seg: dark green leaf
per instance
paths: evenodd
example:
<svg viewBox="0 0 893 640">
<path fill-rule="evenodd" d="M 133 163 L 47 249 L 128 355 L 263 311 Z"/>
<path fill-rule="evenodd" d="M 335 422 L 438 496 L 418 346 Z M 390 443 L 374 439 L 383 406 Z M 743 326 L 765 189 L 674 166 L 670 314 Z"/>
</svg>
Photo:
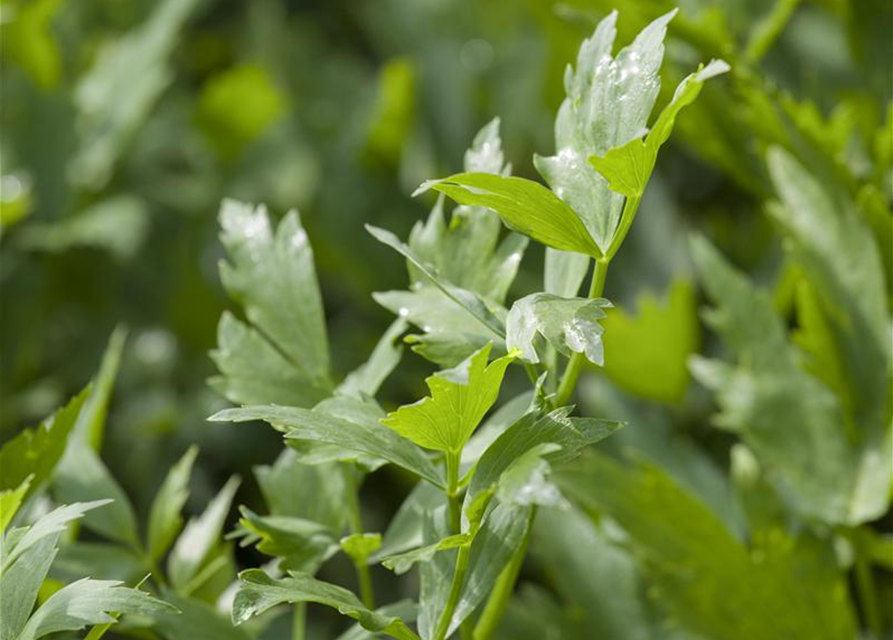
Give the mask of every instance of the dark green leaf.
<svg viewBox="0 0 893 640">
<path fill-rule="evenodd" d="M 317 580 L 307 574 L 295 573 L 289 577 L 277 580 L 270 577 L 261 570 L 251 569 L 240 574 L 241 583 L 233 604 L 233 623 L 239 624 L 279 604 L 286 603 L 313 602 L 325 605 L 336 609 L 342 614 L 355 619 L 367 630 L 386 634 L 399 640 L 418 640 L 418 636 L 414 633 L 398 618 L 366 609 L 353 593 L 341 587 Z"/>
<path fill-rule="evenodd" d="M 318 411 L 293 407 L 259 406 L 224 410 L 208 419 L 215 421 L 232 421 L 237 422 L 261 420 L 288 428 L 287 439 L 307 440 L 336 445 L 342 449 L 364 453 L 383 458 L 414 473 L 438 486 L 444 486 L 440 474 L 425 454 L 410 441 L 382 425 L 359 424 Z"/>
</svg>

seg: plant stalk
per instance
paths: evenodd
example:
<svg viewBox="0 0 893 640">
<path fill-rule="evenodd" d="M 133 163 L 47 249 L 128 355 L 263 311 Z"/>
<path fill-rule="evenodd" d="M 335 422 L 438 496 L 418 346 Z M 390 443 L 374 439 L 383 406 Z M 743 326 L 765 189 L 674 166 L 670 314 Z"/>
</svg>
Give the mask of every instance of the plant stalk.
<svg viewBox="0 0 893 640">
<path fill-rule="evenodd" d="M 585 357 L 582 353 L 575 352 L 571 357 L 561 379 L 555 399 L 555 406 L 560 407 L 567 404 L 574 392 L 578 378 L 584 365 Z M 603 258 L 595 260 L 595 267 L 588 297 L 597 298 L 603 294 L 607 270 L 609 263 L 608 259 Z"/>
<path fill-rule="evenodd" d="M 451 584 L 447 602 L 439 620 L 435 632 L 433 636 L 433 640 L 445 640 L 454 614 L 461 595 L 470 554 L 470 543 L 460 546 L 458 553 L 453 578 Z"/>
<path fill-rule="evenodd" d="M 306 603 L 298 603 L 294 605 L 293 612 L 292 631 L 291 640 L 305 640 L 306 607 Z"/>
<path fill-rule="evenodd" d="M 449 507 L 449 517 L 450 533 L 453 535 L 461 533 L 461 503 L 459 499 L 459 482 L 460 460 L 460 453 L 446 452 L 446 467 L 448 487 L 447 491 L 447 495 Z"/>
<path fill-rule="evenodd" d="M 361 512 L 358 497 L 359 488 L 356 479 L 356 471 L 352 464 L 346 462 L 342 467 L 346 488 L 348 523 L 351 534 L 362 534 L 363 530 Z M 366 563 L 354 560 L 361 598 L 364 605 L 369 609 L 375 609 L 374 591 L 369 567 Z"/>
<path fill-rule="evenodd" d="M 526 554 L 536 513 L 536 506 L 532 506 L 529 514 L 527 528 L 521 543 L 511 558 L 509 563 L 500 574 L 474 630 L 473 640 L 489 640 L 495 631 L 510 600 Z"/>
<path fill-rule="evenodd" d="M 857 546 L 857 558 L 855 562 L 855 570 L 856 584 L 860 602 L 866 625 L 873 639 L 880 640 L 883 636 L 883 625 L 881 615 L 878 609 L 875 587 L 871 568 L 868 561 Z"/>
</svg>

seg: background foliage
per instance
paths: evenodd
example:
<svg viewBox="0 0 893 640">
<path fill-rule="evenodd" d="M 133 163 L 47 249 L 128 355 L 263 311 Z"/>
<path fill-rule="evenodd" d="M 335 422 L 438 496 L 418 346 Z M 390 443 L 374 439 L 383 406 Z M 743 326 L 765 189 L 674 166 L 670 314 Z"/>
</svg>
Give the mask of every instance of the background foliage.
<svg viewBox="0 0 893 640">
<path fill-rule="evenodd" d="M 366 223 L 392 230 L 403 239 L 434 203 L 434 194 L 409 197 L 422 181 L 461 171 L 464 152 L 480 128 L 499 115 L 503 149 L 515 175 L 537 179 L 532 157 L 554 152 L 553 120 L 564 95 L 563 69 L 612 3 L 594 0 L 555 3 L 532 0 L 403 0 L 227 3 L 220 0 L 3 0 L 0 162 L 0 440 L 9 441 L 68 402 L 103 363 L 92 390 L 94 425 L 69 426 L 100 451 L 108 475 L 90 481 L 129 498 L 85 514 L 86 542 L 52 577 L 65 583 L 87 574 L 136 583 L 146 572 L 120 549 L 140 549 L 160 561 L 179 528 L 149 514 L 160 487 L 203 521 L 209 538 L 196 567 L 173 561 L 162 596 L 180 609 L 219 623 L 201 604 L 215 601 L 234 573 L 231 561 L 189 601 L 182 594 L 198 570 L 226 554 L 218 536 L 231 530 L 242 504 L 242 524 L 257 535 L 271 498 L 260 478 L 272 476 L 282 440 L 271 430 L 205 420 L 228 404 L 208 380 L 218 372 L 218 320 L 225 309 L 237 314 L 217 276 L 227 237 L 219 238 L 218 211 L 223 198 L 266 203 L 276 220 L 295 207 L 314 249 L 329 335 L 330 370 L 338 381 L 365 359 L 394 317 L 369 294 L 406 288 L 404 264 L 363 229 Z M 568 469 L 559 484 L 578 507 L 538 518 L 518 594 L 503 623 L 503 637 L 706 638 L 843 638 L 858 626 L 892 636 L 889 490 L 858 484 L 865 453 L 890 457 L 890 327 L 893 176 L 893 5 L 882 0 L 683 1 L 669 31 L 658 106 L 667 104 L 678 81 L 701 62 L 721 57 L 733 67 L 678 118 L 673 138 L 663 149 L 629 238 L 607 277 L 604 369 L 587 368 L 579 387 L 579 406 L 589 415 L 630 422 L 628 427 Z M 408 475 L 392 468 L 369 477 L 363 491 L 365 529 L 382 532 L 412 486 Z M 423 396 L 432 365 L 410 351 L 379 394 L 387 411 Z M 661 0 L 633 0 L 620 7 L 618 42 L 624 43 L 675 5 Z M 65 470 L 98 464 L 90 446 L 69 447 L 57 470 L 59 503 L 93 498 Z M 530 243 L 509 299 L 540 291 L 543 250 Z M 409 593 L 405 583 L 378 569 L 373 576 L 389 602 Z M 830 617 L 780 636 L 778 619 L 815 616 L 821 610 Z M 313 610 L 314 637 L 331 637 L 341 620 Z M 258 566 L 268 558 L 247 545 L 234 550 L 238 567 Z M 333 583 L 352 584 L 352 565 L 337 561 L 325 570 Z M 870 580 L 876 604 L 839 599 Z M 787 491 L 778 496 L 764 464 L 777 461 Z M 826 217 L 814 228 L 790 212 L 806 206 Z M 506 378 L 504 399 L 525 387 L 520 375 Z M 341 515 L 321 513 L 309 518 L 337 529 Z M 189 493 L 166 475 L 174 463 L 189 484 Z M 692 566 L 714 578 L 693 585 L 685 579 Z M 593 563 L 573 572 L 572 550 Z M 172 616 L 158 632 L 180 637 Z M 729 623 L 748 606 L 762 614 Z M 814 594 L 790 604 L 790 592 Z M 854 553 L 872 560 L 852 566 Z"/>
</svg>

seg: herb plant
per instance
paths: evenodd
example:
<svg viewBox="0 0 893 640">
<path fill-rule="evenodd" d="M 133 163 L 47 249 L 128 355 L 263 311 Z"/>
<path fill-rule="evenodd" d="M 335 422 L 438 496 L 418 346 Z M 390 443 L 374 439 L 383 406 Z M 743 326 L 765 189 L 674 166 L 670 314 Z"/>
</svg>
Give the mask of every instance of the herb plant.
<svg viewBox="0 0 893 640">
<path fill-rule="evenodd" d="M 0 448 L 0 640 L 118 636 L 173 640 L 365 639 L 384 635 L 400 640 L 590 638 L 630 640 L 882 640 L 890 637 L 893 549 L 889 527 L 893 465 L 893 354 L 891 348 L 893 108 L 868 144 L 855 115 L 823 119 L 814 105 L 780 93 L 758 70 L 798 3 L 781 1 L 742 40 L 718 13 L 654 15 L 664 3 L 637 3 L 625 27 L 615 10 L 598 22 L 563 75 L 564 96 L 554 120 L 554 153 L 532 157 L 541 181 L 514 175 L 501 141 L 499 117 L 482 127 L 465 153 L 463 172 L 422 182 L 413 195 L 432 209 L 405 238 L 370 224 L 367 233 L 406 261 L 407 288 L 371 294 L 395 318 L 363 361 L 342 377 L 333 346 L 342 338 L 329 327 L 310 237 L 295 209 L 276 222 L 264 206 L 228 199 L 220 206 L 220 280 L 234 307 L 219 318 L 210 387 L 230 405 L 212 414 L 212 423 L 267 423 L 284 443 L 275 461 L 253 468 L 254 501 L 236 474 L 208 492 L 206 505 L 189 499 L 200 448 L 182 450 L 143 513 L 103 461 L 107 413 L 127 339 L 124 329 L 114 331 L 94 382 L 38 426 L 21 432 Z M 648 202 L 674 129 L 696 153 L 758 202 L 779 238 L 774 272 L 752 277 L 724 250 L 721 231 L 691 233 L 681 241 L 683 260 L 705 296 L 703 349 L 692 282 L 676 279 L 663 300 L 643 295 L 635 315 L 605 298 L 607 281 L 623 283 L 624 245 L 645 242 L 668 253 L 679 250 L 664 231 L 678 218 Z M 170 48 L 163 26 L 183 22 L 193 3 L 167 7 L 119 52 L 125 62 L 147 47 L 159 55 Z M 662 75 L 679 79 L 674 88 L 660 83 L 668 29 L 677 29 L 682 59 L 708 54 L 683 77 L 675 64 Z M 419 400 L 403 405 L 388 394 L 388 381 L 423 361 L 432 374 L 411 384 Z M 377 512 L 376 474 L 396 477 L 406 496 L 390 520 Z M 115 159 L 88 149 L 77 161 L 83 183 L 107 182 Z M 517 282 L 523 258 L 542 255 L 534 282 Z M 132 122 L 119 119 L 107 143 L 117 150 Z M 96 90 L 128 85 L 128 74 L 111 74 Z M 223 82 L 202 107 L 212 112 L 228 90 Z M 277 111 L 282 105 L 261 90 L 258 109 Z M 244 68 L 235 82 L 264 83 Z M 331 623 L 323 606 L 350 619 Z M 589 17 L 565 8 L 578 23 Z M 238 155 L 222 141 L 223 156 Z"/>
</svg>

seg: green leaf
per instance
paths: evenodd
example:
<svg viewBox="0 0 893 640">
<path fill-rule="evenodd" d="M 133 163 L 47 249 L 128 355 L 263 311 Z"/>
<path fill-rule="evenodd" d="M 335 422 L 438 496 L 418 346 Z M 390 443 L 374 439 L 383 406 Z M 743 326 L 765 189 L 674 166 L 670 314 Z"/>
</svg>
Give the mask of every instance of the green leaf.
<svg viewBox="0 0 893 640">
<path fill-rule="evenodd" d="M 34 429 L 24 429 L 0 448 L 0 490 L 17 489 L 27 477 L 32 476 L 31 484 L 25 495 L 25 499 L 35 492 L 50 475 L 65 451 L 67 439 L 90 392 L 89 386 L 76 396 L 64 407 L 58 410 Z"/>
<path fill-rule="evenodd" d="M 504 568 L 521 543 L 529 523 L 529 508 L 503 504 L 499 504 L 488 514 L 480 531 L 475 536 L 471 546 L 469 560 L 469 570 L 463 583 L 462 594 L 451 621 L 447 636 L 451 634 L 481 605 L 492 590 Z"/>
<path fill-rule="evenodd" d="M 516 177 L 510 177 L 481 173 L 464 173 L 424 183 L 415 193 L 430 189 L 443 193 L 458 203 L 464 205 L 486 207 L 496 212 L 509 228 L 552 248 L 580 253 L 599 258 L 603 254 L 582 221 L 572 209 L 547 188 L 536 182 Z"/>
<path fill-rule="evenodd" d="M 382 536 L 378 533 L 356 533 L 342 538 L 339 543 L 341 548 L 355 563 L 362 564 L 366 564 L 369 558 L 381 548 L 382 544 Z"/>
<path fill-rule="evenodd" d="M 128 584 L 135 584 L 146 577 L 148 569 L 145 555 L 114 542 L 98 542 L 78 540 L 74 543 L 62 546 L 52 569 L 53 577 L 64 583 L 72 582 L 86 575 L 96 579 L 120 580 Z"/>
<path fill-rule="evenodd" d="M 390 555 L 381 559 L 381 563 L 396 574 L 401 575 L 410 570 L 415 564 L 431 561 L 437 552 L 456 548 L 470 544 L 472 537 L 469 533 L 464 533 L 446 537 L 435 543 L 398 554 Z"/>
<path fill-rule="evenodd" d="M 519 460 L 533 451 L 533 458 L 527 458 L 525 465 L 536 464 L 534 459 L 542 459 L 547 462 L 555 463 L 573 460 L 586 446 L 596 443 L 614 433 L 623 424 L 590 418 L 574 419 L 568 417 L 571 408 L 565 407 L 540 416 L 535 413 L 527 413 L 501 434 L 485 451 L 478 462 L 466 493 L 465 508 L 469 508 L 474 500 L 484 492 L 496 489 L 501 477 Z M 499 497 L 505 502 L 513 499 L 502 486 L 503 495 Z M 543 448 L 544 445 L 555 445 L 555 448 Z M 520 478 L 523 486 L 524 474 Z M 515 471 L 525 471 L 521 468 Z"/>
<path fill-rule="evenodd" d="M 465 309 L 433 287 L 423 287 L 416 291 L 391 291 L 374 293 L 373 297 L 377 303 L 422 329 L 424 333 L 409 335 L 405 340 L 415 352 L 443 367 L 453 367 L 488 342 L 495 341 L 502 343 L 501 334 L 497 335 Z"/>
<path fill-rule="evenodd" d="M 459 206 L 454 209 L 447 225 L 443 209 L 443 196 L 440 196 L 426 223 L 417 223 L 412 229 L 408 244 L 419 257 L 432 265 L 441 276 L 457 286 L 471 290 L 492 301 L 503 303 L 509 287 L 515 278 L 527 241 L 524 236 L 509 234 L 500 244 L 499 237 L 502 226 L 498 215 L 483 207 Z M 499 134 L 499 119 L 495 118 L 476 135 L 472 146 L 465 154 L 465 171 L 503 176 L 508 174 L 510 168 L 505 166 Z M 425 276 L 410 264 L 410 279 L 413 286 L 418 282 L 426 284 Z"/>
<path fill-rule="evenodd" d="M 192 445 L 183 456 L 169 471 L 151 506 L 148 527 L 148 552 L 153 561 L 159 561 L 169 548 L 184 525 L 181 513 L 189 494 L 189 482 L 194 462 L 198 454 L 198 448 Z"/>
<path fill-rule="evenodd" d="M 285 448 L 272 466 L 255 467 L 254 471 L 266 504 L 273 515 L 301 518 L 325 525 L 332 531 L 341 531 L 346 520 L 346 514 L 343 508 L 345 497 L 344 475 L 340 464 L 335 463 L 307 465 L 299 461 L 298 456 L 294 450 Z"/>
<path fill-rule="evenodd" d="M 166 588 L 162 593 L 163 599 L 178 609 L 179 613 L 170 615 L 158 614 L 153 615 L 154 625 L 167 640 L 252 640 L 253 636 L 244 628 L 233 626 L 230 617 L 210 604 L 194 598 L 185 598 Z"/>
<path fill-rule="evenodd" d="M 668 22 L 674 17 L 675 11 L 660 17 L 645 28 L 630 45 L 624 48 L 612 59 L 612 51 L 616 34 L 617 11 L 614 11 L 599 23 L 593 35 L 580 46 L 575 70 L 568 66 L 564 78 L 566 97 L 559 110 L 555 124 L 556 156 L 534 158 L 535 166 L 558 196 L 573 209 L 581 219 L 599 249 L 599 253 L 585 252 L 595 256 L 607 253 L 620 221 L 624 198 L 610 191 L 604 178 L 590 168 L 587 159 L 593 155 L 601 156 L 611 149 L 643 135 L 660 87 L 659 71 L 663 57 L 663 43 Z"/>
<path fill-rule="evenodd" d="M 522 506 L 531 506 L 535 505 L 559 508 L 566 508 L 568 504 L 555 485 L 547 480 L 552 468 L 544 457 L 562 450 L 559 445 L 552 443 L 542 443 L 526 451 L 520 456 L 514 459 L 507 469 L 502 473 L 497 484 L 496 496 L 502 504 L 514 504 Z"/>
<path fill-rule="evenodd" d="M 502 303 L 516 275 L 527 241 L 524 236 L 510 234 L 500 243 L 499 238 L 502 225 L 498 215 L 483 207 L 458 206 L 453 210 L 448 225 L 445 219 L 443 208 L 443 196 L 440 196 L 426 223 L 417 223 L 412 229 L 408 244 L 421 258 L 432 265 L 440 275 L 452 283 L 475 292 L 487 299 Z M 471 147 L 466 151 L 464 167 L 467 172 L 491 174 L 503 176 L 508 175 L 510 168 L 505 166 L 499 134 L 499 119 L 495 118 L 477 134 Z M 425 276 L 410 264 L 409 269 L 412 286 L 417 282 L 426 285 Z"/>
<path fill-rule="evenodd" d="M 242 506 L 239 524 L 243 530 L 238 534 L 243 537 L 241 547 L 256 543 L 257 549 L 264 555 L 283 558 L 282 569 L 315 572 L 324 561 L 328 559 L 338 551 L 338 544 L 332 531 L 322 524 L 299 518 L 284 516 L 260 516 Z"/>
<path fill-rule="evenodd" d="M 567 637 L 593 637 L 638 639 L 659 638 L 669 640 L 670 630 L 664 626 L 647 595 L 647 585 L 636 564 L 634 554 L 614 542 L 607 531 L 602 531 L 581 511 L 575 508 L 565 509 L 538 509 L 530 549 L 537 566 L 541 568 L 548 583 L 576 615 L 565 615 L 568 623 L 573 625 L 575 633 L 569 632 Z"/>
<path fill-rule="evenodd" d="M 528 241 L 526 237 L 511 233 L 500 241 L 502 226 L 498 215 L 484 207 L 456 206 L 447 221 L 444 209 L 444 198 L 441 194 L 426 221 L 415 224 L 408 238 L 410 290 L 373 294 L 376 301 L 421 329 L 423 333 L 408 335 L 406 340 L 417 353 L 443 367 L 454 366 L 489 341 L 496 341 L 499 349 L 505 332 L 501 322 L 506 314 L 502 304 L 515 277 Z M 465 157 L 465 170 L 483 173 L 507 174 L 498 131 L 499 119 L 494 119 L 479 132 Z M 397 246 L 398 251 L 407 251 L 403 246 Z M 428 275 L 436 275 L 435 281 Z"/>
<path fill-rule="evenodd" d="M 398 341 L 399 337 L 405 332 L 408 326 L 404 318 L 397 318 L 389 327 L 381 337 L 367 361 L 347 376 L 337 389 L 336 393 L 352 396 L 359 396 L 363 395 L 374 396 L 381 385 L 399 363 L 403 352 L 402 346 Z"/>
<path fill-rule="evenodd" d="M 17 4 L 11 17 L 11 23 L 3 24 L 4 53 L 24 69 L 38 86 L 45 90 L 51 89 L 57 85 L 62 71 L 62 60 L 56 38 L 53 33 L 52 24 L 62 3 L 60 0 L 40 0 L 32 2 Z"/>
<path fill-rule="evenodd" d="M 826 640 L 857 637 L 850 601 L 842 595 L 846 587 L 834 563 L 829 540 L 821 544 L 825 557 L 815 556 L 817 542 L 808 538 L 794 539 L 777 530 L 772 547 L 753 551 L 740 542 L 704 504 L 689 494 L 658 468 L 644 463 L 626 467 L 593 450 L 561 475 L 559 485 L 569 498 L 612 519 L 624 529 L 633 551 L 643 559 L 639 565 L 649 581 L 653 593 L 677 624 L 703 637 L 719 640 Z"/>
<path fill-rule="evenodd" d="M 655 165 L 660 147 L 668 140 L 679 112 L 697 98 L 706 80 L 730 70 L 729 65 L 721 60 L 713 60 L 708 65 L 689 75 L 678 86 L 672 100 L 664 109 L 644 140 L 636 138 L 622 145 L 611 148 L 602 154 L 594 154 L 589 156 L 589 163 L 606 178 L 612 190 L 629 198 L 641 198 Z"/>
<path fill-rule="evenodd" d="M 219 155 L 226 160 L 234 160 L 253 141 L 261 135 L 286 112 L 286 97 L 275 85 L 271 77 L 262 67 L 251 64 L 241 64 L 227 69 L 210 77 L 201 89 L 197 106 L 197 123 Z"/>
<path fill-rule="evenodd" d="M 136 255 L 148 235 L 151 220 L 149 209 L 145 201 L 130 195 L 116 195 L 104 199 L 62 219 L 44 222 L 35 222 L 22 228 L 16 239 L 16 244 L 24 249 L 57 254 L 62 254 L 76 247 L 90 247 L 108 251 L 118 262 L 126 262 Z"/>
<path fill-rule="evenodd" d="M 515 356 L 505 356 L 487 364 L 490 348 L 489 343 L 455 368 L 438 372 L 426 379 L 431 395 L 413 404 L 400 407 L 380 422 L 424 448 L 459 454 L 481 420 L 496 400 L 505 371 Z"/>
<path fill-rule="evenodd" d="M 318 411 L 294 407 L 258 406 L 224 410 L 212 416 L 209 420 L 238 422 L 262 420 L 274 425 L 280 425 L 288 429 L 286 439 L 307 440 L 336 445 L 343 449 L 365 453 L 383 458 L 419 476 L 440 487 L 444 486 L 441 475 L 424 453 L 413 444 L 393 431 L 378 424 L 359 424 Z"/>
<path fill-rule="evenodd" d="M 94 451 L 100 451 L 103 440 L 106 418 L 113 388 L 119 368 L 127 334 L 127 330 L 120 326 L 112 332 L 101 363 L 100 368 L 92 383 L 90 393 L 79 414 L 73 429 L 73 435 L 87 443 Z"/>
<path fill-rule="evenodd" d="M 787 246 L 790 256 L 802 266 L 818 297 L 822 311 L 836 344 L 825 344 L 826 349 L 839 352 L 844 369 L 855 423 L 860 425 L 866 440 L 880 440 L 888 420 L 891 377 L 890 320 L 881 257 L 871 232 L 860 218 L 852 202 L 812 176 L 788 152 L 773 146 L 766 155 L 771 178 L 784 206 L 768 208 L 769 213 L 780 225 L 789 242 Z"/>
<path fill-rule="evenodd" d="M 668 403 L 680 402 L 687 391 L 690 379 L 687 363 L 689 357 L 698 350 L 699 342 L 699 326 L 692 286 L 684 280 L 678 280 L 671 285 L 663 305 L 650 293 L 641 294 L 636 301 L 637 315 L 632 316 L 623 308 L 609 309 L 602 323 L 604 327 L 605 373 L 618 386 L 636 395 Z"/>
<path fill-rule="evenodd" d="M 82 440 L 74 439 L 69 445 L 61 463 L 57 469 L 53 484 L 54 494 L 58 503 L 73 503 L 108 498 L 112 503 L 104 509 L 86 515 L 83 525 L 108 538 L 125 544 L 136 550 L 141 549 L 135 513 L 127 496 L 96 453 Z"/>
<path fill-rule="evenodd" d="M 583 353 L 592 363 L 600 365 L 604 363 L 602 338 L 603 328 L 598 322 L 606 317 L 603 308 L 610 307 L 611 303 L 604 299 L 576 298 L 563 298 L 547 293 L 535 293 L 516 301 L 511 308 L 506 323 L 506 345 L 509 350 L 520 350 L 520 359 L 533 363 L 541 362 L 534 341 L 539 333 L 557 350 L 568 357 L 573 353 Z"/>
<path fill-rule="evenodd" d="M 367 224 L 366 229 L 379 241 L 391 247 L 404 256 L 414 265 L 445 295 L 457 305 L 468 312 L 470 316 L 493 334 L 497 338 L 502 338 L 504 334 L 503 324 L 495 314 L 491 311 L 486 302 L 473 292 L 454 285 L 440 278 L 435 268 L 429 265 L 408 246 L 400 241 L 393 233 Z"/>
<path fill-rule="evenodd" d="M 53 533 L 44 536 L 27 549 L 10 568 L 4 570 L 0 579 L 0 638 L 7 639 L 17 638 L 33 609 L 41 586 L 48 573 L 58 551 L 56 547 L 61 531 L 57 530 Z"/>
<path fill-rule="evenodd" d="M 102 50 L 93 65 L 77 84 L 74 94 L 78 115 L 79 145 L 72 160 L 71 175 L 76 184 L 98 191 L 108 182 L 119 157 L 173 77 L 169 59 L 179 39 L 183 27 L 200 2 L 196 0 L 166 0 L 157 4 L 148 19 Z"/>
<path fill-rule="evenodd" d="M 2 539 L 3 555 L 0 570 L 0 576 L 10 567 L 30 548 L 46 537 L 55 535 L 65 530 L 69 523 L 84 516 L 87 512 L 98 507 L 109 504 L 110 500 L 98 500 L 93 502 L 83 503 L 77 503 L 59 507 L 41 517 L 33 524 L 24 528 L 14 528 L 4 534 Z"/>
<path fill-rule="evenodd" d="M 398 618 L 366 609 L 353 593 L 341 587 L 317 580 L 307 574 L 295 573 L 287 578 L 275 580 L 259 569 L 251 569 L 240 573 L 240 587 L 235 597 L 232 614 L 234 624 L 240 624 L 252 617 L 258 615 L 279 604 L 286 603 L 314 602 L 337 609 L 341 613 L 356 620 L 367 630 L 388 635 L 399 640 L 418 640 L 418 636 L 414 633 Z"/>
<path fill-rule="evenodd" d="M 792 507 L 806 515 L 834 523 L 854 523 L 875 517 L 886 509 L 886 492 L 863 492 L 858 490 L 860 470 L 859 455 L 847 439 L 843 413 L 839 401 L 827 388 L 801 368 L 799 354 L 788 342 L 784 324 L 775 311 L 769 293 L 755 289 L 743 275 L 733 270 L 707 242 L 699 238 L 692 242 L 692 252 L 699 276 L 708 294 L 719 306 L 706 317 L 712 327 L 719 332 L 738 357 L 737 367 L 718 361 L 698 359 L 692 360 L 692 371 L 698 380 L 715 391 L 722 411 L 714 420 L 718 426 L 738 433 L 760 462 L 792 499 Z M 888 472 L 882 481 L 889 484 L 890 476 Z"/>
<path fill-rule="evenodd" d="M 102 581 L 85 578 L 64 587 L 55 593 L 32 615 L 16 640 L 31 640 L 62 631 L 76 631 L 92 624 L 102 624 L 116 622 L 111 613 L 126 614 L 153 615 L 176 612 L 176 608 L 136 589 L 124 587 L 117 581 Z"/>
<path fill-rule="evenodd" d="M 33 475 L 27 477 L 17 488 L 0 491 L 0 535 L 7 529 L 6 528 L 12 521 L 23 501 L 29 489 Z"/>
<path fill-rule="evenodd" d="M 214 386 L 234 403 L 280 402 L 309 407 L 330 394 L 328 343 L 324 315 L 313 262 L 313 253 L 297 211 L 287 214 L 274 233 L 265 208 L 224 200 L 220 211 L 221 239 L 232 262 L 221 262 L 220 271 L 222 281 L 229 294 L 243 306 L 250 328 L 226 314 L 222 317 L 218 333 L 219 344 L 212 356 L 222 375 L 212 380 Z"/>
<path fill-rule="evenodd" d="M 382 546 L 371 560 L 377 562 L 385 557 L 392 556 L 423 545 L 423 533 L 424 523 L 428 513 L 438 508 L 446 505 L 446 498 L 441 490 L 428 483 L 417 483 L 413 489 L 403 502 L 397 512 L 391 520 L 383 537 Z"/>
<path fill-rule="evenodd" d="M 561 251 L 547 247 L 545 252 L 544 271 L 544 292 L 565 298 L 575 297 L 579 294 L 581 286 L 589 269 L 591 260 L 589 256 L 577 253 Z"/>
<path fill-rule="evenodd" d="M 384 615 L 397 617 L 406 622 L 414 621 L 417 615 L 417 607 L 416 603 L 410 600 L 402 600 L 380 607 L 377 611 Z M 358 624 L 355 624 L 335 640 L 374 640 L 379 636 L 373 632 L 368 631 Z"/>
<path fill-rule="evenodd" d="M 232 476 L 199 517 L 191 519 L 176 541 L 167 562 L 168 576 L 172 586 L 179 590 L 186 586 L 205 566 L 217 544 L 233 499 L 240 483 L 240 478 Z"/>
</svg>

